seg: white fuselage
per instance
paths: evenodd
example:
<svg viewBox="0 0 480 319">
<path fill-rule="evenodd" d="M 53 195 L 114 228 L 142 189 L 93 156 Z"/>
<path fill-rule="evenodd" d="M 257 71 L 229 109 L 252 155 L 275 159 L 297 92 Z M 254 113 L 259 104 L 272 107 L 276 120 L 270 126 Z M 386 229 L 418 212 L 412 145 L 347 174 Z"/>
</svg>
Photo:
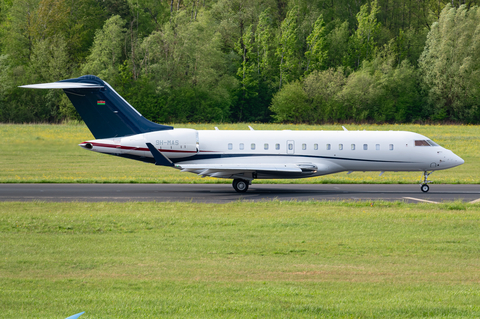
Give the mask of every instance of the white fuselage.
<svg viewBox="0 0 480 319">
<path fill-rule="evenodd" d="M 451 151 L 437 145 L 424 136 L 416 133 L 399 131 L 241 131 L 215 130 L 199 131 L 191 129 L 175 129 L 115 138 L 88 141 L 79 145 L 94 151 L 152 162 L 154 158 L 145 143 L 151 143 L 164 155 L 177 165 L 199 165 L 198 169 L 187 170 L 198 174 L 205 171 L 202 167 L 215 167 L 220 172 L 222 167 L 236 165 L 243 167 L 247 174 L 254 174 L 252 179 L 271 178 L 302 178 L 322 175 L 345 171 L 429 171 L 447 169 L 463 164 L 463 160 Z M 257 169 L 245 169 L 255 165 L 265 167 L 294 166 L 300 168 L 301 172 L 286 172 Z M 218 174 L 213 177 L 235 178 L 234 174 Z"/>
</svg>

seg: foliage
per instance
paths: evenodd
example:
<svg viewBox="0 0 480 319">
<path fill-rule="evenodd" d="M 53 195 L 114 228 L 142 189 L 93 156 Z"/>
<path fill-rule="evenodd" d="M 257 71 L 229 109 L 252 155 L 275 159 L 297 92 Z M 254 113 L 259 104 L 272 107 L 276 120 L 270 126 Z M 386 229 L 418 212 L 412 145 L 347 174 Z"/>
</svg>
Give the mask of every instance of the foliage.
<svg viewBox="0 0 480 319">
<path fill-rule="evenodd" d="M 428 36 L 425 48 L 420 60 L 420 66 L 430 108 L 430 117 L 435 120 L 454 120 L 468 122 L 480 121 L 480 8 L 476 7 L 469 9 L 464 5 L 457 8 L 447 5 L 442 11 L 438 22 L 433 24 Z"/>
<path fill-rule="evenodd" d="M 119 62 L 122 62 L 122 47 L 124 38 L 125 28 L 123 28 L 124 22 L 119 15 L 115 15 L 106 21 L 104 27 L 96 32 L 94 41 L 90 55 L 86 58 L 86 63 L 83 68 L 82 73 L 96 75 L 108 82 L 109 82 L 115 85 L 119 70 L 118 67 Z"/>
<path fill-rule="evenodd" d="M 338 99 L 338 95 L 343 89 L 346 83 L 346 77 L 342 68 L 335 70 L 332 68 L 324 71 L 315 71 L 307 76 L 304 81 L 304 89 L 308 99 L 308 103 L 312 105 L 314 110 L 311 117 L 306 122 L 333 122 L 345 119 L 344 113 L 346 111 L 342 109 L 342 105 Z"/>
<path fill-rule="evenodd" d="M 362 66 L 358 71 L 352 72 L 347 78 L 343 67 L 336 70 L 331 68 L 325 71 L 317 71 L 310 74 L 303 80 L 303 85 L 299 82 L 286 86 L 275 95 L 271 105 L 277 122 L 293 122 L 320 123 L 332 121 L 344 121 L 350 119 L 362 122 L 366 121 L 385 122 L 408 122 L 418 119 L 422 114 L 422 107 L 420 95 L 418 88 L 418 77 L 416 71 L 406 59 L 396 66 L 396 54 L 392 52 L 391 46 L 385 46 L 371 62 L 364 61 Z"/>
<path fill-rule="evenodd" d="M 307 64 L 305 74 L 307 74 L 312 71 L 321 69 L 327 54 L 325 47 L 325 41 L 324 36 L 325 28 L 323 18 L 321 14 L 316 21 L 312 32 L 307 38 L 308 49 L 305 53 L 307 60 Z"/>
<path fill-rule="evenodd" d="M 352 51 L 350 57 L 352 60 L 352 66 L 356 68 L 360 67 L 362 62 L 370 60 L 374 56 L 377 44 L 377 40 L 380 24 L 377 20 L 376 16 L 379 11 L 378 2 L 375 0 L 370 4 L 370 12 L 368 4 L 363 5 L 356 16 L 358 24 L 356 31 L 351 37 L 352 46 L 351 47 Z"/>
<path fill-rule="evenodd" d="M 299 80 L 291 83 L 288 83 L 273 97 L 271 110 L 275 113 L 274 118 L 279 122 L 290 122 L 301 123 L 308 122 L 311 117 L 311 106 L 307 101 L 307 96 Z"/>
<path fill-rule="evenodd" d="M 287 82 L 293 79 L 297 76 L 298 68 L 298 62 L 297 49 L 298 43 L 297 30 L 298 8 L 299 7 L 295 6 L 290 10 L 289 10 L 286 17 L 282 22 L 279 32 L 280 32 L 278 45 L 276 54 L 279 60 L 280 74 L 279 88 L 282 88 L 282 80 Z"/>
<path fill-rule="evenodd" d="M 353 73 L 349 76 L 344 89 L 340 94 L 339 98 L 346 107 L 348 113 L 352 114 L 352 117 L 358 121 L 373 120 L 376 122 L 408 122 L 416 119 L 415 116 L 421 115 L 421 101 L 419 97 L 417 76 L 415 71 L 407 60 L 402 61 L 399 65 L 395 66 L 396 55 L 391 52 L 387 45 L 381 53 L 371 62 L 364 61 L 362 68 L 358 71 Z"/>
<path fill-rule="evenodd" d="M 328 68 L 338 68 L 348 65 L 349 37 L 349 25 L 347 21 L 342 22 L 337 19 L 330 24 L 334 28 L 327 34 L 326 39 L 328 50 L 325 65 Z"/>
<path fill-rule="evenodd" d="M 21 90 L 18 85 L 65 79 L 91 73 L 107 81 L 132 104 L 150 119 L 158 122 L 181 121 L 255 121 L 268 122 L 272 120 L 320 122 L 325 121 L 373 121 L 377 122 L 452 121 L 477 124 L 480 120 L 478 62 L 479 0 L 466 1 L 354 0 L 327 1 L 323 0 L 216 0 L 208 1 L 186 0 L 159 1 L 153 0 L 0 0 L 0 76 L 2 80 L 0 92 L 0 122 L 58 122 L 79 117 L 70 102 L 60 93 Z M 329 75 L 342 73 L 346 80 L 338 84 L 335 95 L 327 104 L 319 102 L 321 98 L 300 93 L 313 85 L 312 79 L 328 84 Z M 292 114 L 292 106 L 279 108 L 280 95 L 295 97 L 303 114 Z M 290 115 L 274 113 L 271 117 L 273 111 L 289 109 Z M 378 59 L 388 51 L 389 60 Z M 286 87 L 288 94 L 280 92 Z"/>
</svg>

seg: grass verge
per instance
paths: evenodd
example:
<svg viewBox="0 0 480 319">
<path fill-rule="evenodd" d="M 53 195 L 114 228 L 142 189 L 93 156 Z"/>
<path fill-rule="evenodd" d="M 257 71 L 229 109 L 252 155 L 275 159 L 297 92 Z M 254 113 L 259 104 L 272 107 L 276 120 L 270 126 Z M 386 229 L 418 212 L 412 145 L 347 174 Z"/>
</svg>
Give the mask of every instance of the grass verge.
<svg viewBox="0 0 480 319">
<path fill-rule="evenodd" d="M 232 183 L 228 180 L 211 178 L 202 178 L 190 173 L 182 173 L 177 170 L 87 151 L 79 147 L 78 144 L 93 137 L 85 125 L 4 125 L 0 126 L 0 183 Z M 430 178 L 436 183 L 457 183 L 476 184 L 480 183 L 480 142 L 480 127 L 459 125 L 445 126 L 395 125 L 346 125 L 351 130 L 396 130 L 413 131 L 426 135 L 445 147 L 453 151 L 465 160 L 465 164 L 453 169 L 435 172 Z M 388 172 L 379 177 L 378 172 L 362 173 L 358 172 L 348 175 L 345 172 L 313 178 L 292 180 L 258 180 L 254 183 L 401 183 L 412 184 L 422 180 L 422 172 Z M 297 130 L 338 130 L 342 128 L 338 125 L 311 126 L 307 125 L 251 124 L 255 129 L 274 130 L 288 129 Z M 173 126 L 200 129 L 213 129 L 215 125 L 222 129 L 248 129 L 247 124 L 180 124 Z"/>
<path fill-rule="evenodd" d="M 30 203 L 2 202 L 0 208 L 0 318 L 61 318 L 86 310 L 85 318 L 181 318 L 230 317 L 247 318 L 258 317 L 351 318 L 370 317 L 393 318 L 475 318 L 480 316 L 479 269 L 480 240 L 479 235 L 480 205 L 458 202 L 436 205 L 381 202 L 368 203 L 360 202 L 238 202 L 226 204 L 168 203 Z"/>
</svg>

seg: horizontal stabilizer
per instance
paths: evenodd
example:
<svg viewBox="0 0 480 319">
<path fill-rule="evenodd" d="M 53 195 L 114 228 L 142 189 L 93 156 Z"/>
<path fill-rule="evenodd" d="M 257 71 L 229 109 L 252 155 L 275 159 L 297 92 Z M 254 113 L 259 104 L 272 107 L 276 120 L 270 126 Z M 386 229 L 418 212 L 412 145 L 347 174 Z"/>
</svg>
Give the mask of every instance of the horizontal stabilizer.
<svg viewBox="0 0 480 319">
<path fill-rule="evenodd" d="M 20 86 L 20 88 L 41 89 L 99 89 L 104 88 L 104 86 L 88 83 L 63 82 L 54 82 L 50 83 L 46 83 L 38 84 L 26 85 Z"/>
</svg>

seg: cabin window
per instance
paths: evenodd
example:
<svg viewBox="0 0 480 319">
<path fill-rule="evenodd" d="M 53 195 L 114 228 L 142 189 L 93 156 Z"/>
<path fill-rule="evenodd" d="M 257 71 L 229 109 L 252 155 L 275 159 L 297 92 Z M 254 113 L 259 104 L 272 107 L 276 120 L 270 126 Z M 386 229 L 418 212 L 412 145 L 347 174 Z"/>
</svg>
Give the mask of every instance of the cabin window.
<svg viewBox="0 0 480 319">
<path fill-rule="evenodd" d="M 415 146 L 432 146 L 425 140 L 415 140 Z"/>
<path fill-rule="evenodd" d="M 343 144 L 339 144 L 339 150 L 343 150 Z"/>
<path fill-rule="evenodd" d="M 318 150 L 318 144 L 314 144 L 314 150 Z"/>
<path fill-rule="evenodd" d="M 302 150 L 306 150 L 307 148 L 306 144 L 302 144 Z"/>
<path fill-rule="evenodd" d="M 389 150 L 392 150 L 390 151 L 394 150 L 394 145 L 393 144 L 389 144 Z"/>
<path fill-rule="evenodd" d="M 355 150 L 355 144 L 351 144 L 351 150 Z"/>
<path fill-rule="evenodd" d="M 376 144 L 376 150 L 380 150 L 380 144 Z"/>
<path fill-rule="evenodd" d="M 331 150 L 331 144 L 326 144 L 326 150 Z"/>
<path fill-rule="evenodd" d="M 368 150 L 368 144 L 363 144 L 363 150 Z"/>
<path fill-rule="evenodd" d="M 277 150 L 280 150 L 280 144 L 277 143 L 275 146 L 276 151 Z"/>
<path fill-rule="evenodd" d="M 291 150 L 293 150 L 293 144 L 291 143 L 288 144 L 288 149 Z"/>
<path fill-rule="evenodd" d="M 268 150 L 269 149 L 269 145 L 270 144 L 266 143 L 264 145 L 264 150 Z"/>
<path fill-rule="evenodd" d="M 252 143 L 251 146 L 251 150 L 255 150 L 255 143 Z"/>
<path fill-rule="evenodd" d="M 239 145 L 239 149 L 242 150 L 244 150 L 244 143 L 240 143 Z"/>
<path fill-rule="evenodd" d="M 233 148 L 233 144 L 232 143 L 228 143 L 228 150 L 232 150 Z"/>
</svg>

